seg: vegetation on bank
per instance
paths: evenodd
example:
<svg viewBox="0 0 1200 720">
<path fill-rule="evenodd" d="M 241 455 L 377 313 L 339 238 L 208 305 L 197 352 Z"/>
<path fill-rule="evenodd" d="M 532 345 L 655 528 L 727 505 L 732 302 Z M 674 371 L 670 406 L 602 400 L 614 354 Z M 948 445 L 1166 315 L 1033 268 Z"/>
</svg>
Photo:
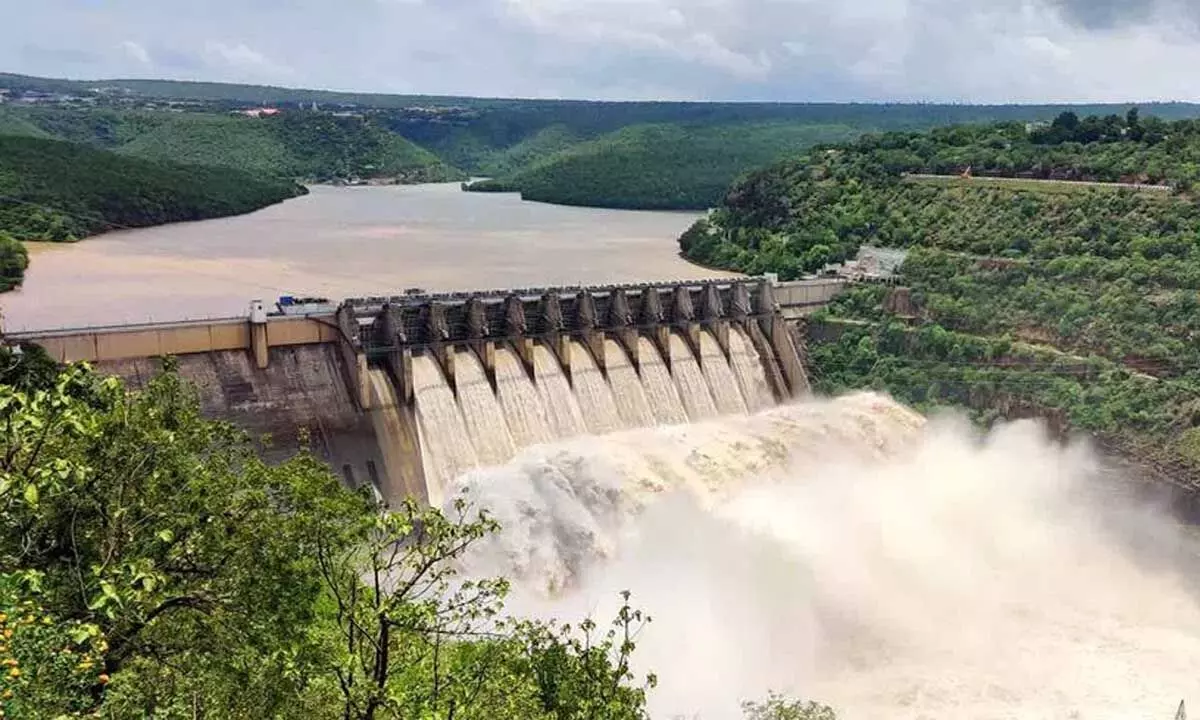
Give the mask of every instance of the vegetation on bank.
<svg viewBox="0 0 1200 720">
<path fill-rule="evenodd" d="M 10 240 L 71 241 L 115 228 L 145 226 L 177 221 L 194 220 L 245 213 L 305 192 L 293 182 L 262 178 L 225 168 L 186 166 L 144 161 L 73 143 L 19 136 L 0 136 L 0 239 L 0 270 L 8 287 L 20 280 L 26 261 L 23 249 L 17 253 Z"/>
<path fill-rule="evenodd" d="M 796 125 L 782 124 L 742 124 L 714 127 L 692 127 L 676 125 L 639 125 L 563 150 L 513 174 L 470 185 L 468 189 L 487 191 L 519 191 L 524 199 L 562 204 L 637 209 L 702 209 L 715 203 L 740 173 L 784 158 L 818 143 L 847 139 L 857 133 L 852 127 L 835 125 Z"/>
<path fill-rule="evenodd" d="M 806 156 L 755 173 L 733 186 L 721 205 L 679 239 L 685 256 L 718 267 L 796 277 L 850 257 L 864 244 L 909 248 L 901 279 L 911 292 L 905 314 L 917 329 L 907 334 L 884 309 L 887 287 L 857 286 L 831 305 L 825 318 L 869 323 L 849 328 L 836 342 L 812 348 L 814 367 L 826 391 L 874 385 L 921 406 L 948 404 L 1061 414 L 1068 425 L 1093 432 L 1156 463 L 1200 469 L 1200 299 L 1200 206 L 1188 191 L 1197 176 L 1200 123 L 1150 121 L 1133 112 L 1122 118 L 1061 118 L 1043 129 L 1001 124 L 869 137 L 844 146 L 818 148 Z M 956 172 L 967 167 L 1014 176 L 1171 183 L 1176 192 L 971 181 L 911 182 L 903 173 Z M 1037 359 L 1008 357 L 1011 348 L 1023 343 L 1046 352 Z"/>
<path fill-rule="evenodd" d="M 226 424 L 202 419 L 194 392 L 168 372 L 136 394 L 79 366 L 60 370 L 33 349 L 20 360 L 4 351 L 0 402 L 0 710 L 6 718 L 78 717 L 187 719 L 192 718 L 515 718 L 523 720 L 642 720 L 654 677 L 634 676 L 629 662 L 647 619 L 626 601 L 609 627 L 586 620 L 575 626 L 509 617 L 504 609 L 507 580 L 460 578 L 455 569 L 462 555 L 497 529 L 494 520 L 459 503 L 446 513 L 408 503 L 383 512 L 366 492 L 343 488 L 331 470 L 304 452 L 279 466 L 262 462 L 248 437 Z M 833 717 L 828 709 L 774 698 L 746 706 L 755 720 Z"/>
<path fill-rule="evenodd" d="M 269 177 L 302 179 L 320 182 L 342 177 L 395 178 L 403 180 L 457 180 L 465 176 L 442 163 L 436 156 L 363 117 L 295 110 L 258 118 L 227 114 L 64 108 L 29 108 L 6 112 L 10 123 L 18 122 L 48 136 L 108 149 L 125 155 L 167 163 L 224 166 Z"/>
</svg>

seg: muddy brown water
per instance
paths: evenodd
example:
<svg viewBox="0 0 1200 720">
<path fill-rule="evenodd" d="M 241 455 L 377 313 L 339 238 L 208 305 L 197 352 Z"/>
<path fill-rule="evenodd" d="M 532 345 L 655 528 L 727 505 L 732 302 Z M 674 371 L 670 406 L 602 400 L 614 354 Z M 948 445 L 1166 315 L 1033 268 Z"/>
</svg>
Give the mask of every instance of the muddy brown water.
<svg viewBox="0 0 1200 720">
<path fill-rule="evenodd" d="M 698 216 L 694 213 L 626 211 L 565 207 L 521 201 L 517 195 L 463 193 L 456 184 L 399 187 L 316 188 L 308 195 L 243 216 L 111 233 L 70 245 L 32 243 L 32 262 L 23 288 L 0 297 L 6 327 L 9 331 L 243 315 L 251 299 L 273 300 L 281 294 L 320 295 L 335 299 L 354 296 L 394 294 L 412 286 L 438 291 L 703 278 L 720 275 L 680 259 L 676 238 Z"/>
</svg>

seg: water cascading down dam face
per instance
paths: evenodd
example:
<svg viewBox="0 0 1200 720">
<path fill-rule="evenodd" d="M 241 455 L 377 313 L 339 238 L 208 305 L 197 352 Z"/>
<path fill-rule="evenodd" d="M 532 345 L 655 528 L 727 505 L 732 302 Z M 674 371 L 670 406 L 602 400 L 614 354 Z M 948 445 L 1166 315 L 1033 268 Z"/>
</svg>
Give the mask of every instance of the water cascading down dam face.
<svg viewBox="0 0 1200 720">
<path fill-rule="evenodd" d="M 752 280 L 554 290 L 520 291 L 348 301 L 338 310 L 338 325 L 352 342 L 368 386 L 363 401 L 370 406 L 385 467 L 379 482 L 381 495 L 389 502 L 413 494 L 437 505 L 449 484 L 470 469 L 501 465 L 527 447 L 589 435 L 600 436 L 626 430 L 711 420 L 726 415 L 743 415 L 797 395 L 806 387 L 797 349 L 773 298 L 773 280 Z"/>
<path fill-rule="evenodd" d="M 791 396 L 807 382 L 786 364 L 796 358 L 764 306 L 723 289 L 725 324 L 690 322 L 717 304 L 702 288 L 687 298 L 665 287 L 624 306 L 627 297 L 590 304 L 521 299 L 531 321 L 516 323 L 513 300 L 483 310 L 487 333 L 466 307 L 447 321 L 442 336 L 466 341 L 392 350 L 379 372 L 397 410 L 381 424 L 397 448 L 419 448 L 421 488 L 435 505 L 461 495 L 494 514 L 503 528 L 465 559 L 467 575 L 509 577 L 514 585 L 509 612 L 567 620 L 612 618 L 623 589 L 655 619 L 638 637 L 637 671 L 657 673 L 660 685 L 650 695 L 653 718 L 741 719 L 740 702 L 776 691 L 833 705 L 841 718 L 1077 718 L 1170 717 L 1182 698 L 1200 698 L 1200 552 L 1195 538 L 1152 509 L 1137 507 L 1086 447 L 1053 445 L 1032 425 L 1003 426 L 982 438 L 965 423 L 927 420 L 885 397 L 864 393 L 829 401 Z M 437 330 L 438 309 L 403 316 L 412 335 L 414 321 Z M 634 333 L 598 320 L 628 311 L 637 321 Z M 399 451 L 388 464 L 412 466 Z M 479 370 L 496 395 L 491 406 Z"/>
</svg>

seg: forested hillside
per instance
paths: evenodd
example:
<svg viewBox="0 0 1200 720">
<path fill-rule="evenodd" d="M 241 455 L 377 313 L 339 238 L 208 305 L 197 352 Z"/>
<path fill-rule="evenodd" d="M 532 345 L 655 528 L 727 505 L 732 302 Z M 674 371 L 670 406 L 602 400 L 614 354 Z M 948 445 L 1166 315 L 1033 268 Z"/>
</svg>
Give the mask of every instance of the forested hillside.
<svg viewBox="0 0 1200 720">
<path fill-rule="evenodd" d="M 857 134 L 852 127 L 835 125 L 796 125 L 778 123 L 762 125 L 744 124 L 714 127 L 695 127 L 676 125 L 638 125 L 562 150 L 522 170 L 494 180 L 472 184 L 467 188 L 480 191 L 519 191 L 524 199 L 562 204 L 641 209 L 694 209 L 708 207 L 718 200 L 731 181 L 744 171 L 793 155 L 817 143 L 844 140 Z"/>
<path fill-rule="evenodd" d="M 1061 118 L 1046 129 L 1005 124 L 869 137 L 845 146 L 819 148 L 805 157 L 758 172 L 732 187 L 720 207 L 680 238 L 685 256 L 718 267 L 795 277 L 852 256 L 862 244 L 910 248 L 901 279 L 911 290 L 911 320 L 902 323 L 883 310 L 890 291 L 884 286 L 860 286 L 838 299 L 823 321 L 868 321 L 868 326 L 848 325 L 838 341 L 812 350 L 819 387 L 831 391 L 875 383 L 922 407 L 948 403 L 971 406 L 985 416 L 999 411 L 1058 413 L 1070 426 L 1093 431 L 1108 442 L 1166 466 L 1200 467 L 1200 205 L 1189 190 L 1196 179 L 1200 125 L 1192 121 L 1161 123 L 1130 114 L 1124 118 Z M 1177 190 L 1108 188 L 1064 183 L 903 177 L 906 172 L 951 172 L 966 168 L 1019 177 L 1061 177 L 1170 183 Z"/>
<path fill-rule="evenodd" d="M 384 177 L 410 181 L 458 180 L 463 175 L 441 163 L 435 155 L 366 119 L 354 116 L 337 117 L 327 113 L 293 110 L 270 116 L 260 117 L 192 112 L 188 113 L 67 108 L 21 108 L 0 115 L 46 136 L 93 145 L 135 157 L 174 163 L 225 166 L 271 176 L 323 181 L 339 177 Z M 0 134 L 5 130 L 0 119 Z"/>
<path fill-rule="evenodd" d="M 245 213 L 305 192 L 303 188 L 289 181 L 264 178 L 224 168 L 177 165 L 130 158 L 74 143 L 28 137 L 0 135 L 0 236 L 24 240 L 71 241 L 118 227 L 136 227 Z M 3 262 L 7 285 L 20 281 L 20 273 L 13 274 L 14 264 Z"/>
</svg>

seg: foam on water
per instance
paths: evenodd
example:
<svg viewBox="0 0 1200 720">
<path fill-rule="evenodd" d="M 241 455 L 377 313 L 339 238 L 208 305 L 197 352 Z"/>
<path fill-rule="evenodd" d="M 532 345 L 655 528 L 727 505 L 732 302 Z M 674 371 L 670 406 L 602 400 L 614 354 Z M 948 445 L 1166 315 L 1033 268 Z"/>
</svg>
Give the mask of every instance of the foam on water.
<svg viewBox="0 0 1200 720">
<path fill-rule="evenodd" d="M 771 689 L 832 704 L 843 718 L 1170 718 L 1181 698 L 1200 698 L 1200 563 L 1196 540 L 1151 509 L 1133 509 L 1127 496 L 1101 492 L 1099 464 L 1086 448 L 1052 446 L 1032 423 L 1004 426 L 983 439 L 956 422 L 926 422 L 883 397 L 864 393 L 832 401 L 813 401 L 699 424 L 634 431 L 534 448 L 500 468 L 474 471 L 459 479 L 477 502 L 493 511 L 505 529 L 468 559 L 473 574 L 505 574 L 517 580 L 512 612 L 570 619 L 593 613 L 602 622 L 611 617 L 623 589 L 655 619 L 638 637 L 637 669 L 657 672 L 660 686 L 650 696 L 654 717 L 739 718 L 739 701 L 762 697 Z"/>
</svg>

